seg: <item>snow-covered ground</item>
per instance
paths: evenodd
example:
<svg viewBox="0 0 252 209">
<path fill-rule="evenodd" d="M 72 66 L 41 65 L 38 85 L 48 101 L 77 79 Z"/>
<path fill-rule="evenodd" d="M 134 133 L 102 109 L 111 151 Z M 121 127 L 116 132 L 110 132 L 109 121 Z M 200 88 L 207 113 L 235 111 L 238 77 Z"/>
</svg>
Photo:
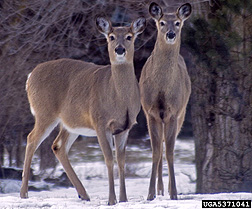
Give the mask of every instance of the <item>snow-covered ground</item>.
<svg viewBox="0 0 252 209">
<path fill-rule="evenodd" d="M 195 194 L 195 182 L 196 178 L 194 160 L 194 144 L 193 140 L 177 140 L 175 150 L 175 171 L 179 201 L 170 200 L 168 193 L 168 174 L 167 165 L 164 160 L 164 173 L 163 171 L 165 190 L 165 196 L 159 196 L 153 201 L 146 201 L 148 190 L 150 173 L 151 171 L 151 151 L 149 147 L 127 146 L 126 186 L 128 198 L 128 202 L 124 203 L 119 203 L 114 206 L 107 206 L 108 196 L 108 188 L 107 171 L 99 146 L 92 143 L 87 145 L 86 143 L 76 142 L 70 152 L 70 159 L 75 170 L 85 187 L 91 199 L 89 203 L 78 199 L 75 188 L 54 188 L 48 184 L 48 191 L 43 191 L 37 192 L 29 191 L 29 199 L 20 199 L 19 196 L 21 181 L 7 180 L 0 180 L 0 190 L 6 194 L 0 194 L 0 208 L 78 208 L 97 209 L 108 208 L 112 209 L 116 208 L 120 209 L 129 208 L 139 209 L 144 208 L 149 209 L 161 209 L 166 208 L 177 209 L 181 208 L 186 209 L 202 208 L 202 200 L 252 200 L 252 193 L 235 193 L 209 194 L 199 195 Z M 117 197 L 119 193 L 119 181 L 116 174 L 115 186 Z M 62 166 L 58 165 L 53 175 L 58 176 L 62 171 Z M 44 186 L 45 182 L 30 182 L 29 185 L 33 184 L 37 186 Z M 38 168 L 37 164 L 33 164 L 33 168 L 38 172 Z M 115 165 L 115 173 L 117 173 L 117 169 Z"/>
<path fill-rule="evenodd" d="M 165 196 L 157 196 L 156 200 L 150 201 L 146 200 L 149 179 L 145 178 L 138 178 L 134 179 L 127 179 L 127 184 L 128 202 L 124 203 L 118 203 L 113 206 L 107 206 L 108 196 L 108 184 L 106 180 L 92 180 L 84 182 L 91 199 L 90 202 L 83 201 L 77 198 L 77 194 L 74 188 L 64 189 L 60 188 L 56 188 L 50 191 L 34 192 L 29 192 L 29 199 L 20 199 L 18 193 L 0 194 L 0 208 L 63 208 L 69 208 L 73 209 L 77 208 L 94 209 L 125 209 L 161 209 L 165 208 L 176 209 L 197 209 L 202 208 L 202 200 L 252 200 L 252 193 L 237 193 L 207 194 L 202 195 L 188 194 L 178 196 L 179 200 L 170 200 L 166 192 Z M 116 181 L 116 189 L 117 195 L 119 188 L 118 181 Z M 13 184 L 9 181 L 10 186 Z"/>
<path fill-rule="evenodd" d="M 64 189 L 60 188 L 56 188 L 50 191 L 34 192 L 29 192 L 29 199 L 20 199 L 18 193 L 0 194 L 0 209 L 7 208 L 39 208 L 64 209 L 68 208 L 75 209 L 81 208 L 90 209 L 162 209 L 166 208 L 173 209 L 198 209 L 202 208 L 202 200 L 252 200 L 252 193 L 233 193 L 211 194 L 198 195 L 192 194 L 180 195 L 178 196 L 179 200 L 170 200 L 166 192 L 165 196 L 157 196 L 156 200 L 150 201 L 146 200 L 149 179 L 145 178 L 138 178 L 134 179 L 127 179 L 127 184 L 128 202 L 124 203 L 119 203 L 113 206 L 107 206 L 108 196 L 108 185 L 106 180 L 91 180 L 85 182 L 85 186 L 90 196 L 91 200 L 90 202 L 83 201 L 77 198 L 77 194 L 74 188 Z M 116 182 L 116 191 L 118 195 L 118 188 L 119 190 L 118 182 Z"/>
</svg>

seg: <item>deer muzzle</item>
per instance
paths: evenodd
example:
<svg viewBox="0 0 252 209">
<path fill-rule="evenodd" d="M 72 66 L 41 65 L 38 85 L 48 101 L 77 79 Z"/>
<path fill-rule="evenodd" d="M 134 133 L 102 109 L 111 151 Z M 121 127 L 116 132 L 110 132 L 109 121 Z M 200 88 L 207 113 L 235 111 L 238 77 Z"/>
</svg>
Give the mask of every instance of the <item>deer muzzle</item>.
<svg viewBox="0 0 252 209">
<path fill-rule="evenodd" d="M 168 43 L 173 44 L 175 42 L 176 36 L 175 32 L 171 30 L 169 31 L 168 31 L 166 35 L 166 39 Z"/>
<path fill-rule="evenodd" d="M 115 52 L 117 56 L 119 55 L 120 56 L 124 56 L 126 52 L 125 48 L 122 46 L 120 45 L 115 48 Z"/>
</svg>

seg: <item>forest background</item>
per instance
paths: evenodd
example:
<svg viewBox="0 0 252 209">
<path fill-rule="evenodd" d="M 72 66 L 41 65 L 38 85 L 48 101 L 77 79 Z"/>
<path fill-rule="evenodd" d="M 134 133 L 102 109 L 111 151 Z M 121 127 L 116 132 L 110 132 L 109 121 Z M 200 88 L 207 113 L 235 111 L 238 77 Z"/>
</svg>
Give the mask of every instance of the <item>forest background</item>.
<svg viewBox="0 0 252 209">
<path fill-rule="evenodd" d="M 252 2 L 248 0 L 191 0 L 190 2 L 193 6 L 193 15 L 185 24 L 182 34 L 182 42 L 181 53 L 185 59 L 192 82 L 192 93 L 184 127 L 180 137 L 193 137 L 195 141 L 195 160 L 197 171 L 197 193 L 231 192 L 240 191 L 252 191 L 252 46 Z M 9 167 L 22 168 L 27 134 L 32 130 L 34 119 L 30 112 L 25 90 L 25 83 L 28 75 L 38 63 L 65 57 L 101 64 L 109 64 L 106 41 L 97 31 L 94 26 L 94 19 L 97 14 L 107 16 L 115 25 L 126 25 L 139 16 L 147 17 L 148 23 L 146 30 L 139 37 L 136 42 L 134 63 L 136 76 L 139 80 L 142 67 L 152 51 L 156 38 L 156 26 L 147 13 L 150 0 L 130 0 L 126 1 L 110 0 L 96 0 L 92 1 L 84 0 L 57 0 L 53 1 L 47 0 L 0 0 L 0 173 L 4 174 L 4 153 L 7 152 L 9 157 Z M 40 147 L 40 170 L 55 166 L 57 162 L 51 150 L 51 144 L 57 132 L 56 130 Z M 141 144 L 147 133 L 146 121 L 142 110 L 138 117 L 138 125 L 132 129 L 128 143 Z M 175 9 L 187 0 L 161 0 L 156 2 L 163 6 L 168 6 Z"/>
</svg>

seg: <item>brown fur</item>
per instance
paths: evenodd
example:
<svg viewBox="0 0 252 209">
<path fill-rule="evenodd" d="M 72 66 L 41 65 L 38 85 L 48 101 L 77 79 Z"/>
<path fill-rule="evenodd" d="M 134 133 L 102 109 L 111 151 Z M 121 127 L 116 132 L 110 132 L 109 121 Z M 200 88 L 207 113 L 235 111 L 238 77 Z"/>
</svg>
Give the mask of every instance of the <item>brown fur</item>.
<svg viewBox="0 0 252 209">
<path fill-rule="evenodd" d="M 41 64 L 36 67 L 29 78 L 27 90 L 30 106 L 34 109 L 36 118 L 42 115 L 48 117 L 60 118 L 64 124 L 72 128 L 84 127 L 94 129 L 98 126 L 103 126 L 112 132 L 109 126 L 109 121 L 113 121 L 119 128 L 124 125 L 126 116 L 128 110 L 130 115 L 129 128 L 135 123 L 135 116 L 139 111 L 139 107 L 136 103 L 139 99 L 138 87 L 133 69 L 133 63 L 122 64 L 117 66 L 101 66 L 86 62 L 69 59 L 59 59 Z"/>
<path fill-rule="evenodd" d="M 155 20 L 158 29 L 157 40 L 153 52 L 144 65 L 140 79 L 140 86 L 141 102 L 147 118 L 148 126 L 151 139 L 153 156 L 153 161 L 152 172 L 148 196 L 148 200 L 154 199 L 156 194 L 155 190 L 155 186 L 157 171 L 158 169 L 158 194 L 164 194 L 162 176 L 162 163 L 163 141 L 165 141 L 166 149 L 166 157 L 168 162 L 169 172 L 169 191 L 171 199 L 177 199 L 177 195 L 173 164 L 173 153 L 175 140 L 180 130 L 184 120 L 187 105 L 191 90 L 191 86 L 190 79 L 188 75 L 183 57 L 179 54 L 181 30 L 184 19 L 180 19 L 179 14 L 179 8 L 177 13 L 171 14 L 163 14 L 161 8 L 155 3 L 150 5 L 150 13 Z M 175 43 L 171 44 L 168 44 L 166 39 L 168 31 L 174 31 L 176 35 Z M 175 21 L 180 21 L 180 26 L 179 28 L 173 25 L 177 22 Z M 162 21 L 165 23 L 161 26 Z"/>
<path fill-rule="evenodd" d="M 62 164 L 69 178 L 75 187 L 81 199 L 90 200 L 90 199 L 83 186 L 72 168 L 68 159 L 67 154 L 72 144 L 80 133 L 83 135 L 83 129 L 88 130 L 95 130 L 108 168 L 109 184 L 109 205 L 116 204 L 116 198 L 114 188 L 113 165 L 113 154 L 112 150 L 113 140 L 115 139 L 116 152 L 120 178 L 120 201 L 127 201 L 124 172 L 125 156 L 125 147 L 128 134 L 130 129 L 136 121 L 136 117 L 140 109 L 140 97 L 138 84 L 134 72 L 133 62 L 134 46 L 134 41 L 138 33 L 142 32 L 145 26 L 145 20 L 140 18 L 133 23 L 131 27 L 125 27 L 115 28 L 111 27 L 111 23 L 103 18 L 101 18 L 96 20 L 98 29 L 107 37 L 109 54 L 112 65 L 102 66 L 91 63 L 69 59 L 62 59 L 51 61 L 38 65 L 33 71 L 27 81 L 27 92 L 30 106 L 35 116 L 35 123 L 34 128 L 27 138 L 27 143 L 22 183 L 20 194 L 22 198 L 28 197 L 28 184 L 29 174 L 32 156 L 39 145 L 48 135 L 58 123 L 61 123 L 61 128 L 59 133 L 52 146 L 53 151 L 58 159 Z M 117 46 L 124 47 L 125 51 L 125 56 L 118 61 L 118 55 L 115 50 Z M 127 40 L 128 35 L 132 36 L 132 40 Z M 109 37 L 114 35 L 114 41 Z"/>
</svg>

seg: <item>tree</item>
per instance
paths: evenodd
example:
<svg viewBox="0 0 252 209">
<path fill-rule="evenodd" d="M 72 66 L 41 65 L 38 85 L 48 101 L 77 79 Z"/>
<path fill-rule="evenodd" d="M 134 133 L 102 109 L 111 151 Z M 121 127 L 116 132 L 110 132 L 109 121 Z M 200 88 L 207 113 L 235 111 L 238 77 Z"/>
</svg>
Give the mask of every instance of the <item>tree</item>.
<svg viewBox="0 0 252 209">
<path fill-rule="evenodd" d="M 191 98 L 192 110 L 192 116 L 196 148 L 197 188 L 198 193 L 234 192 L 239 191 L 252 191 L 252 85 L 252 2 L 245 0 L 235 0 L 229 1 L 221 0 L 212 2 L 218 3 L 214 8 L 207 18 L 203 17 L 195 17 L 185 31 L 185 40 L 186 46 L 193 54 L 194 65 L 190 65 L 190 71 L 193 89 Z"/>
</svg>

